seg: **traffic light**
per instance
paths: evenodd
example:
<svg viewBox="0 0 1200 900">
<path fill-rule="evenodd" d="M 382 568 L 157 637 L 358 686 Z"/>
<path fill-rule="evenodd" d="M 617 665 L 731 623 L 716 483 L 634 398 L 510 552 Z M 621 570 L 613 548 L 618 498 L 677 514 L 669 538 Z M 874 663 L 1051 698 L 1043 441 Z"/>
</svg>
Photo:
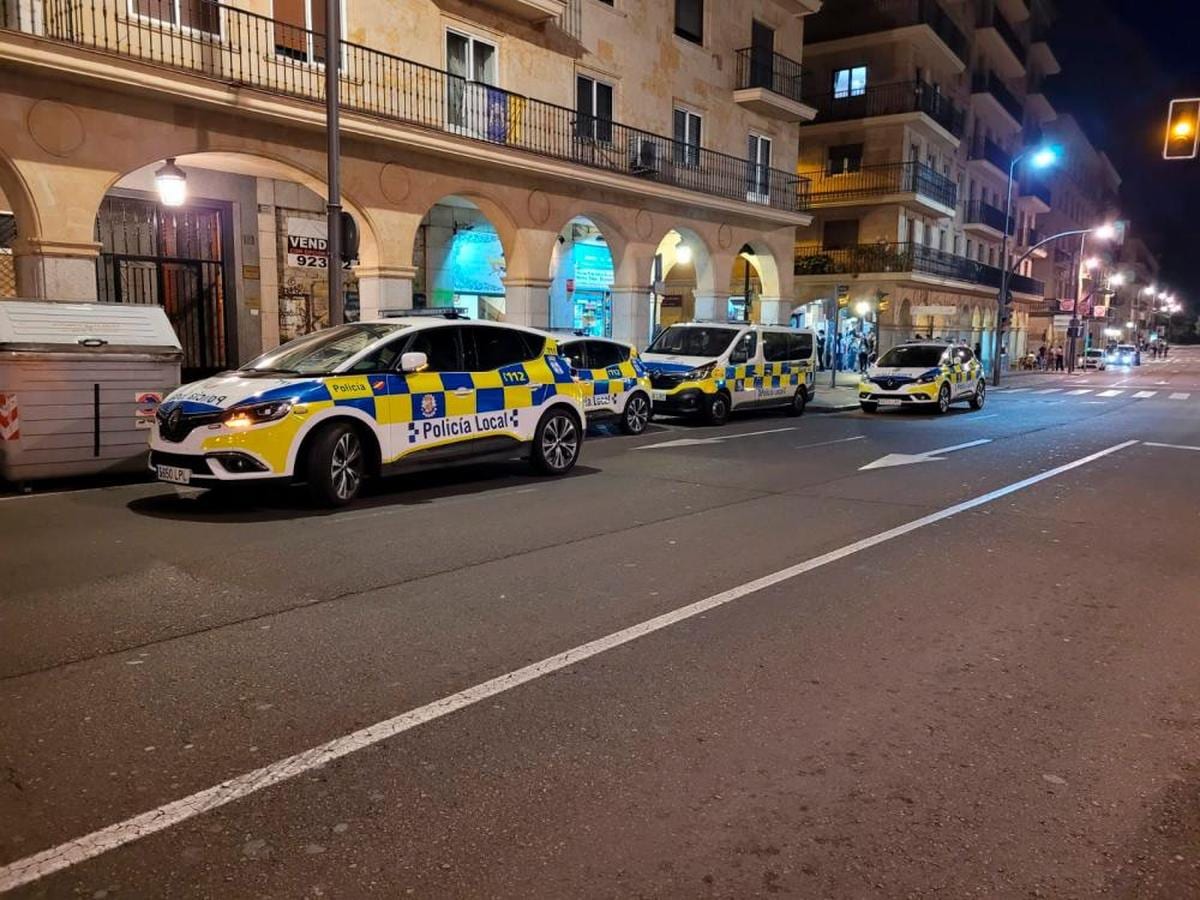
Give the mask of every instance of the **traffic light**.
<svg viewBox="0 0 1200 900">
<path fill-rule="evenodd" d="M 1171 100 L 1163 155 L 1165 160 L 1196 159 L 1200 143 L 1200 98 Z"/>
</svg>

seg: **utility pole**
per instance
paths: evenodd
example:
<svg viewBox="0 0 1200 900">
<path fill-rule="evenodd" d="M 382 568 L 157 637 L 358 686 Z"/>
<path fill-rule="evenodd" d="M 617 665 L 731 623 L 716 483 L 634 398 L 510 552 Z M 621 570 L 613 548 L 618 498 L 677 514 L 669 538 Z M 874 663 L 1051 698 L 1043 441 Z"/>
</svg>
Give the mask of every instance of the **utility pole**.
<svg viewBox="0 0 1200 900">
<path fill-rule="evenodd" d="M 327 132 L 327 254 L 329 320 L 332 327 L 345 322 L 341 241 L 340 159 L 339 84 L 341 47 L 340 26 L 340 0 L 326 0 L 325 17 L 325 80 Z"/>
</svg>

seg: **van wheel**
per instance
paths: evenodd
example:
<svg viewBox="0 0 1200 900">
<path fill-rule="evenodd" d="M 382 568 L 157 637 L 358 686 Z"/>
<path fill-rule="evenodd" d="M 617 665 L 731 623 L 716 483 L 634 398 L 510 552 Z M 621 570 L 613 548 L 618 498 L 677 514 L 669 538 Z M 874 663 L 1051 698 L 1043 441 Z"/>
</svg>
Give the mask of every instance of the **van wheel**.
<svg viewBox="0 0 1200 900">
<path fill-rule="evenodd" d="M 718 426 L 725 424 L 728 419 L 730 408 L 729 398 L 724 393 L 717 393 L 708 400 L 705 414 L 707 422 L 711 425 Z"/>
<path fill-rule="evenodd" d="M 650 419 L 651 411 L 650 402 L 644 393 L 635 393 L 629 397 L 626 404 L 620 420 L 620 428 L 627 435 L 638 435 L 644 432 Z"/>
<path fill-rule="evenodd" d="M 807 404 L 807 391 L 803 388 L 799 388 L 792 399 L 786 410 L 787 414 L 794 417 L 803 415 Z"/>
<path fill-rule="evenodd" d="M 578 460 L 581 443 L 581 431 L 579 421 L 570 411 L 561 406 L 552 409 L 543 416 L 535 430 L 531 458 L 534 468 L 547 475 L 563 475 L 572 469 Z"/>
<path fill-rule="evenodd" d="M 360 492 L 366 471 L 366 454 L 359 433 L 351 425 L 336 423 L 325 428 L 315 436 L 308 450 L 306 472 L 310 495 L 320 505 L 330 507 L 342 506 L 354 500 Z"/>
</svg>

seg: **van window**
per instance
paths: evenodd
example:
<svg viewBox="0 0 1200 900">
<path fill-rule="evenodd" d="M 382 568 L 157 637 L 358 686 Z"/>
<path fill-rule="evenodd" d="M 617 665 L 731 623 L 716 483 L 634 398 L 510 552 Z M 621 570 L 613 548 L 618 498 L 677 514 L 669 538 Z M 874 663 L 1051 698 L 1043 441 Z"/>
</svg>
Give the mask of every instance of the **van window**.
<svg viewBox="0 0 1200 900">
<path fill-rule="evenodd" d="M 627 358 L 627 353 L 622 352 L 623 348 L 617 344 L 601 341 L 589 341 L 587 352 L 589 369 L 604 369 L 618 365 Z"/>
<path fill-rule="evenodd" d="M 786 332 L 764 331 L 763 336 L 763 348 L 764 360 L 768 362 L 781 362 L 789 359 L 789 337 Z"/>
<path fill-rule="evenodd" d="M 755 356 L 757 345 L 757 332 L 752 330 L 744 335 L 737 343 L 731 352 L 729 360 L 731 364 L 741 364 L 746 363 Z"/>
<path fill-rule="evenodd" d="M 647 349 L 647 353 L 672 354 L 703 357 L 716 357 L 721 355 L 729 346 L 738 333 L 738 329 L 727 327 L 705 327 L 673 325 L 661 332 Z"/>
<path fill-rule="evenodd" d="M 789 333 L 788 338 L 789 347 L 787 359 L 793 361 L 807 361 L 813 357 L 813 334 L 806 332 L 801 333 Z"/>
</svg>

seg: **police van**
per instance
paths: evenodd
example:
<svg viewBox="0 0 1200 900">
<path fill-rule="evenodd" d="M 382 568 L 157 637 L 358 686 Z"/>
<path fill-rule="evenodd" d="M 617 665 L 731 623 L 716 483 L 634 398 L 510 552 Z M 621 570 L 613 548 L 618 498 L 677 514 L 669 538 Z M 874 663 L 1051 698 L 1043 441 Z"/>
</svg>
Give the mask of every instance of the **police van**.
<svg viewBox="0 0 1200 900">
<path fill-rule="evenodd" d="M 386 319 L 331 327 L 291 341 L 238 369 L 181 387 L 161 403 L 150 435 L 150 468 L 161 481 L 215 487 L 268 480 L 305 481 L 318 503 L 345 505 L 357 496 L 364 480 L 405 464 L 438 463 L 487 454 L 527 455 L 537 470 L 550 475 L 563 475 L 576 464 L 584 434 L 582 393 L 553 337 L 536 330 L 448 316 Z"/>
<path fill-rule="evenodd" d="M 692 322 L 672 325 L 661 332 L 642 355 L 642 364 L 650 373 L 654 414 L 700 416 L 712 424 L 723 424 L 732 410 L 781 407 L 793 415 L 803 414 L 807 402 L 815 397 L 816 340 L 812 330 L 784 326 Z"/>
<path fill-rule="evenodd" d="M 873 413 L 883 406 L 933 409 L 940 413 L 946 413 L 953 403 L 966 401 L 972 410 L 982 409 L 986 400 L 986 376 L 981 363 L 969 347 L 964 345 L 933 341 L 913 341 L 896 346 L 884 353 L 861 378 L 859 389 L 860 406 L 864 412 Z"/>
<path fill-rule="evenodd" d="M 589 421 L 615 420 L 625 434 L 636 435 L 645 431 L 651 415 L 650 379 L 634 347 L 625 343 L 593 336 L 575 335 L 560 340 L 559 352 L 570 364 L 581 389 L 583 403 Z"/>
</svg>

